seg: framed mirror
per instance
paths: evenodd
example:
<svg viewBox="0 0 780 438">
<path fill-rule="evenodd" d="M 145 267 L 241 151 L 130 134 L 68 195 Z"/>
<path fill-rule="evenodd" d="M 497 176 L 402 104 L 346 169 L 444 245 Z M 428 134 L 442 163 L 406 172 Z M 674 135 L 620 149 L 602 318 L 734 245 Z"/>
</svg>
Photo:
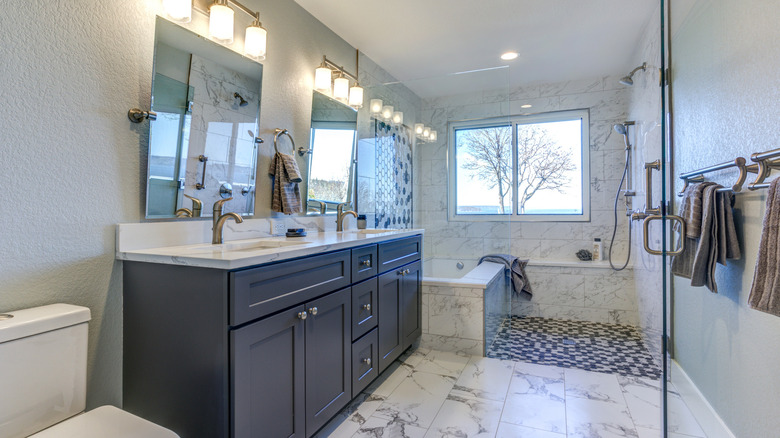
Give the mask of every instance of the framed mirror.
<svg viewBox="0 0 780 438">
<path fill-rule="evenodd" d="M 314 90 L 311 117 L 310 154 L 307 187 L 307 214 L 324 214 L 335 213 L 339 204 L 351 205 L 354 201 L 355 149 L 357 133 L 357 112 L 354 108 Z"/>
<path fill-rule="evenodd" d="M 232 197 L 225 205 L 224 209 L 246 216 L 254 214 L 259 114 L 263 66 L 256 62 L 162 18 L 157 16 L 152 94 L 152 110 L 158 114 L 156 120 L 151 121 L 150 130 L 147 183 L 146 215 L 147 219 L 212 216 L 212 204 L 217 200 Z"/>
</svg>

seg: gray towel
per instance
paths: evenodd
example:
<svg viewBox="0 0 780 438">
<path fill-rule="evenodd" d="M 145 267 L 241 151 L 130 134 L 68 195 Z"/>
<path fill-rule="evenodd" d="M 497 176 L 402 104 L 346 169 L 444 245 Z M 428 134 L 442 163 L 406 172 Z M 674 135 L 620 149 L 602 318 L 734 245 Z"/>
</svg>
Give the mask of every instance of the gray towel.
<svg viewBox="0 0 780 438">
<path fill-rule="evenodd" d="M 489 254 L 480 258 L 478 264 L 480 264 L 484 261 L 503 264 L 505 265 L 505 269 L 508 270 L 511 276 L 513 291 L 520 295 L 525 295 L 528 299 L 532 299 L 532 290 L 530 284 L 524 271 L 524 269 L 528 262 L 528 260 L 521 260 L 509 254 Z"/>
<path fill-rule="evenodd" d="M 293 156 L 277 152 L 271 162 L 269 169 L 269 174 L 273 176 L 272 185 L 272 210 L 286 214 L 298 213 L 302 211 L 302 205 L 300 191 L 298 184 L 302 179 L 296 162 Z"/>
<path fill-rule="evenodd" d="M 748 300 L 750 307 L 760 311 L 780 316 L 780 178 L 773 181 L 769 187 L 765 214 L 761 239 L 753 279 L 750 295 Z"/>
<path fill-rule="evenodd" d="M 672 258 L 672 273 L 678 276 L 691 279 L 691 286 L 705 286 L 711 291 L 717 294 L 717 285 L 715 281 L 715 271 L 716 263 L 726 264 L 726 259 L 737 259 L 741 257 L 737 235 L 733 220 L 733 193 L 717 191 L 723 186 L 708 183 L 686 188 L 680 210 L 680 215 L 686 220 L 686 224 L 692 223 L 699 229 L 692 233 L 688 229 L 685 238 L 686 245 L 683 253 Z"/>
</svg>

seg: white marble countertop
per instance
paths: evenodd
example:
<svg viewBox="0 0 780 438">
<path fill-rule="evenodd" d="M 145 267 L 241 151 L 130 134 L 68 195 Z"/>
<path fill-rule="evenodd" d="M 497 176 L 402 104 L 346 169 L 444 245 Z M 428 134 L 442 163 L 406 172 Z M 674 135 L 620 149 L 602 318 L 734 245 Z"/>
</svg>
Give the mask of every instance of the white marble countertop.
<svg viewBox="0 0 780 438">
<path fill-rule="evenodd" d="M 424 229 L 406 229 L 379 232 L 384 230 L 369 230 L 370 234 L 362 234 L 354 230 L 339 232 L 332 231 L 316 232 L 309 232 L 306 237 L 268 237 L 228 241 L 220 245 L 205 243 L 126 250 L 118 246 L 115 258 L 123 260 L 203 267 L 229 270 L 307 256 L 416 235 L 423 234 Z"/>
</svg>

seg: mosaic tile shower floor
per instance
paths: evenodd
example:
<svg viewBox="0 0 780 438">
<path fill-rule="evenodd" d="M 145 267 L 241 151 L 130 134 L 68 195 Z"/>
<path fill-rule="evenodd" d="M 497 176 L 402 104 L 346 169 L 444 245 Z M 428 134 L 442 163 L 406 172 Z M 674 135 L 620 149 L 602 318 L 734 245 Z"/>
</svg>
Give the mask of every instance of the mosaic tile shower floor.
<svg viewBox="0 0 780 438">
<path fill-rule="evenodd" d="M 505 320 L 487 354 L 488 357 L 591 371 L 637 377 L 660 379 L 661 371 L 645 347 L 637 328 L 632 326 L 531 317 L 520 317 L 514 316 Z"/>
</svg>

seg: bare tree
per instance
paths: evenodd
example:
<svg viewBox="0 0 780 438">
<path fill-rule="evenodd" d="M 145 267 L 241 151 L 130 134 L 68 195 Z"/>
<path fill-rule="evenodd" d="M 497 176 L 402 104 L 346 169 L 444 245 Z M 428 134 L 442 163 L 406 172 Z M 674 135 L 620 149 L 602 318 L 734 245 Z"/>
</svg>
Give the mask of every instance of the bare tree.
<svg viewBox="0 0 780 438">
<path fill-rule="evenodd" d="M 560 190 L 567 185 L 566 173 L 575 169 L 571 156 L 548 137 L 545 130 L 533 125 L 518 125 L 518 193 L 519 213 L 525 213 L 525 203 L 541 190 Z M 511 154 L 512 136 L 510 127 L 497 127 L 468 130 L 459 137 L 462 146 L 469 155 L 462 167 L 474 172 L 474 177 L 486 183 L 489 189 L 498 188 L 498 202 L 501 215 L 505 213 L 505 197 L 511 193 L 512 179 L 511 171 L 512 165 Z"/>
<path fill-rule="evenodd" d="M 505 196 L 511 192 L 511 184 L 512 180 L 511 171 L 511 148 L 512 140 L 510 127 L 496 127 L 467 130 L 459 137 L 465 150 L 470 156 L 463 165 L 465 169 L 474 171 L 476 178 L 486 183 L 489 189 L 498 188 L 498 202 L 501 215 L 505 213 Z"/>
<path fill-rule="evenodd" d="M 561 148 L 547 136 L 547 131 L 533 125 L 519 125 L 517 130 L 518 152 L 518 183 L 519 191 L 518 200 L 520 214 L 525 213 L 525 204 L 530 199 L 540 190 L 556 190 L 560 192 L 570 182 L 566 177 L 566 173 L 576 169 L 571 156 L 566 150 Z"/>
</svg>

